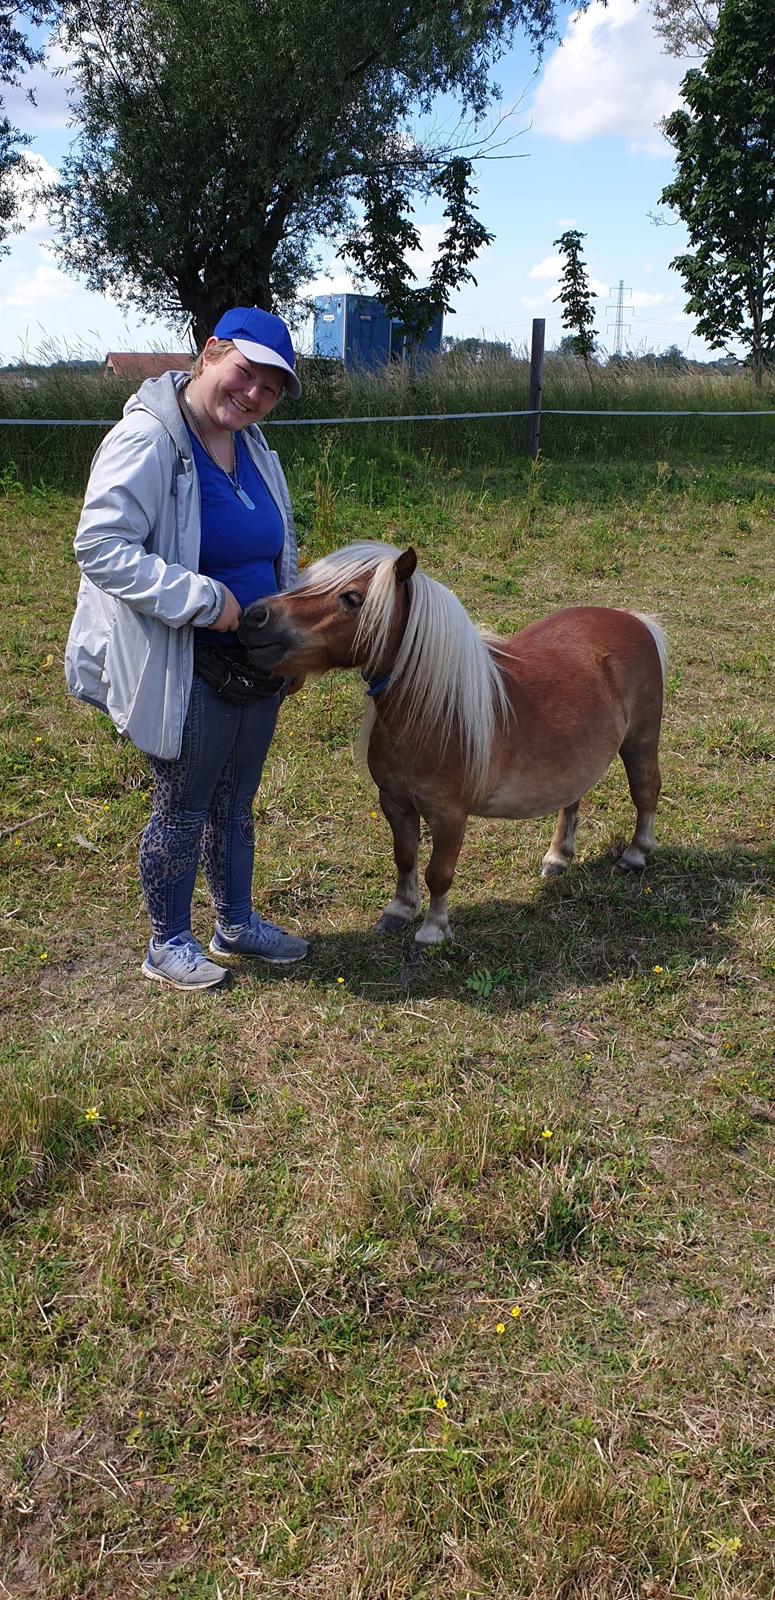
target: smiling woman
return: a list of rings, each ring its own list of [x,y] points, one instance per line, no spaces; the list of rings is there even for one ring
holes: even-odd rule
[[[65,659],[71,692],[102,709],[149,759],[153,780],[153,813],[140,845],[140,876],[153,936],[141,971],[151,979],[186,991],[228,986],[230,971],[209,959],[191,930],[191,903],[200,855],[214,905],[217,926],[209,948],[216,955],[244,954],[278,966],[306,956],[306,942],[263,920],[252,910],[253,831],[252,806],[286,686],[283,680],[252,672],[236,633],[244,605],[288,587],[297,574],[297,555],[291,508],[282,468],[257,427],[286,391],[300,395],[290,334],[281,318],[255,308],[236,308],[221,317],[190,374],[170,373],[144,384],[96,455],[74,546],[83,577]]]

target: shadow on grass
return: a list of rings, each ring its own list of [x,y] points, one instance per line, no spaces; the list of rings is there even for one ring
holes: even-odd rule
[[[498,898],[468,907],[452,901],[452,941],[425,951],[414,943],[413,930],[401,936],[327,935],[313,940],[310,965],[283,975],[285,980],[341,987],[363,999],[452,998],[498,1010],[613,981],[653,977],[655,966],[675,976],[700,960],[712,966],[739,958],[739,948],[726,927],[735,908],[745,896],[764,897],[772,882],[772,858],[768,853],[735,849],[719,852],[666,848],[657,852],[647,873],[623,875],[615,871],[615,854],[573,867],[564,878],[538,881],[533,900]]]

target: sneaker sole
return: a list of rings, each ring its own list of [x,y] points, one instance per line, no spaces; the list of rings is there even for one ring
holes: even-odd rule
[[[208,946],[210,954],[218,956],[242,956],[254,960],[258,960],[270,966],[282,966],[294,964],[308,958],[308,950],[299,955],[280,957],[268,957],[257,952],[234,949],[234,950],[218,945],[213,939]]]
[[[194,985],[178,982],[154,968],[144,961],[141,966],[141,971],[144,976],[160,984],[174,989],[179,992],[191,993],[208,991],[212,989],[222,989],[229,988],[232,983],[232,974],[228,971],[224,971],[223,976],[211,982],[201,983]]]

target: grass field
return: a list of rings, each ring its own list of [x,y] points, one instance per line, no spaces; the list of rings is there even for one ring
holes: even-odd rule
[[[319,430],[291,424],[295,421],[368,417],[431,417],[430,421],[347,427],[338,422],[329,435],[329,467],[351,462],[362,490],[395,458],[405,456],[408,474],[415,476],[416,457],[479,477],[483,456],[491,466],[508,466],[525,451],[525,417],[492,416],[485,422],[460,420],[460,414],[522,412],[529,404],[529,361],[488,359],[476,363],[443,355],[416,370],[397,365],[374,371],[345,371],[336,361],[301,360],[302,400],[282,403],[267,425],[267,436],[284,457],[314,471],[320,456]],[[546,461],[602,464],[612,459],[737,462],[760,463],[774,448],[775,373],[757,388],[748,372],[670,372],[634,363],[585,371],[583,363],[548,355],[545,366],[541,442]],[[83,489],[91,456],[109,424],[118,417],[133,386],[98,374],[52,368],[35,372],[34,379],[4,373],[0,379],[0,475],[76,492]],[[41,427],[45,420],[107,419],[105,427]],[[8,419],[24,419],[37,425],[13,428]],[[452,413],[459,421],[440,421]]]
[[[95,714],[68,702],[60,665],[77,583],[71,551],[77,500],[6,476],[0,507],[5,598],[0,846],[3,988],[0,1084],[0,1596],[21,1600],[222,1600],[282,1596],[313,1600],[769,1600],[773,1592],[773,1181],[772,628],[775,456],[526,463],[451,465],[398,455],[353,463],[333,440],[295,460],[292,486],[308,553],[363,535],[415,541],[425,567],[456,590],[477,620],[505,633],[566,602],[594,601],[656,612],[671,640],[657,851],[644,877],[618,878],[611,867],[633,817],[622,770],[613,770],[584,805],[577,863],[564,880],[540,882],[536,871],[553,825],[471,822],[450,901],[455,941],[416,960],[411,939],[376,942],[368,932],[393,890],[388,830],[351,758],[362,692],[353,677],[319,681],[286,706],[260,797],[255,899],[266,914],[314,940],[309,969],[278,977],[235,963],[235,988],[207,999],[156,991],[138,973],[146,935],[134,861],[149,791],[143,760]],[[207,897],[198,891],[195,931],[209,934]]]

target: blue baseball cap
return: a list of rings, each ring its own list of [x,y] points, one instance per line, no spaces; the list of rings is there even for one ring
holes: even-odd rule
[[[280,368],[285,375],[285,387],[292,398],[297,399],[301,396],[301,386],[294,370],[294,351],[289,331],[283,318],[254,306],[249,308],[239,307],[229,310],[219,320],[213,329],[214,337],[232,342],[240,353],[252,362]]]

